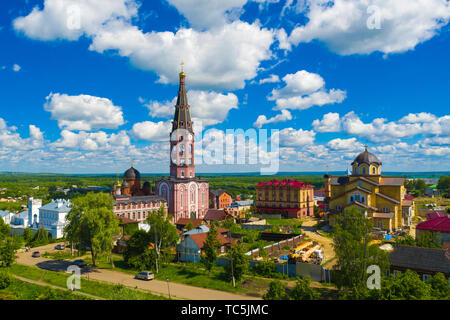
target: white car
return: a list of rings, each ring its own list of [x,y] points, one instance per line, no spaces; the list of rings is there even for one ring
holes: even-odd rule
[[[139,273],[135,275],[136,280],[137,279],[149,281],[154,279],[154,273],[152,272],[146,271],[142,271],[144,272],[139,272]]]

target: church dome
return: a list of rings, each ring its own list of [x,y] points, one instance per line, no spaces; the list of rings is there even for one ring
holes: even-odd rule
[[[367,146],[365,150],[365,151],[359,154],[352,163],[351,165],[357,164],[358,165],[364,163],[368,164],[368,165],[372,164],[376,164],[380,165],[382,164],[380,160],[373,154],[372,153],[367,151]]]
[[[125,171],[124,175],[124,179],[134,180],[136,179],[140,179],[140,172],[134,168],[132,166],[131,168],[126,171]]]

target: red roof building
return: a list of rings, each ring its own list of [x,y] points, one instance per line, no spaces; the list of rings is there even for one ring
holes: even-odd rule
[[[416,229],[421,230],[425,230],[441,232],[450,232],[450,216],[446,215],[441,217],[436,217],[434,218],[421,223],[416,226]]]
[[[437,242],[442,244],[446,242],[450,242],[450,218],[449,214],[444,216],[434,218],[421,223],[416,226],[416,237],[420,237],[423,233],[433,233]]]
[[[429,213],[425,216],[427,216],[427,220],[429,220],[441,217],[447,217],[447,214],[440,212],[437,211]]]
[[[280,181],[275,179],[269,181],[261,182],[256,185],[257,194],[256,195],[255,208],[259,214],[278,215],[289,218],[302,218],[308,216],[313,216],[314,212],[314,186],[308,183],[287,179]]]

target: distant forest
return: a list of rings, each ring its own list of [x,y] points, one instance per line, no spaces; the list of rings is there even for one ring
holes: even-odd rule
[[[8,202],[0,202],[0,210],[20,211],[27,203],[26,199],[31,196],[42,199],[46,203],[56,198],[73,198],[80,194],[72,192],[67,195],[56,190],[61,189],[71,189],[73,185],[79,188],[85,188],[89,186],[95,186],[111,188],[113,184],[116,180],[118,176],[112,174],[82,175],[48,174],[18,173],[0,173],[0,198],[14,197],[15,198],[23,197],[23,200],[14,203]],[[274,179],[282,180],[288,178],[298,180],[312,184],[317,188],[323,188],[323,173],[318,172],[314,173],[282,173],[272,176],[262,176],[256,173],[234,174],[197,174],[197,176],[209,181],[211,189],[224,189],[234,196],[241,195],[246,196],[251,195],[255,195],[255,187],[257,183]],[[389,175],[404,176],[408,178],[438,178],[442,175],[448,175],[448,173],[383,173]],[[168,175],[158,174],[141,174],[141,182],[149,181],[154,189],[155,182]],[[330,174],[340,175],[345,174],[342,172],[330,172]],[[121,175],[118,179],[122,180]]]

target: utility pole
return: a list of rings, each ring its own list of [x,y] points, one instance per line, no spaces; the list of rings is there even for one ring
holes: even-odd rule
[[[362,281],[364,280],[365,270],[366,250],[367,252],[367,229],[366,227],[365,234],[365,243],[364,247],[363,264],[361,280]]]
[[[169,299],[171,299],[171,297],[169,285],[169,278],[166,278],[166,280],[168,288]]]
[[[230,242],[230,254],[231,264],[232,280],[233,287],[235,287],[235,279],[234,275],[233,260],[233,250],[231,238],[231,232],[229,229],[228,234]]]

